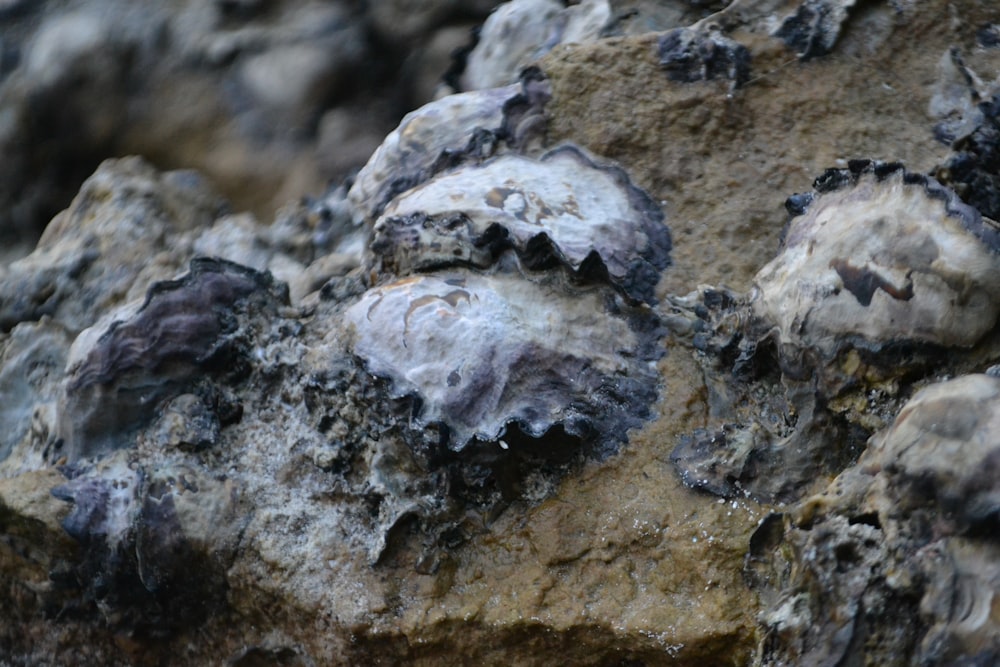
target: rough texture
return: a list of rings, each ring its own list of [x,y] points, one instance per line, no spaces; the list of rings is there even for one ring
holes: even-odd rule
[[[996,529],[997,401],[1000,379],[975,374],[926,387],[904,406],[891,428],[873,438],[857,465],[842,473],[827,490],[796,507],[786,527],[761,542],[750,567],[772,599],[763,617],[767,630],[758,664],[766,665],[866,661],[887,665],[993,663],[1000,651],[995,598],[998,594]]]
[[[658,306],[629,302],[600,271],[576,276],[558,261],[496,278],[517,264],[517,251],[505,247],[485,265],[426,266],[408,277],[380,272],[369,256],[377,211],[410,186],[352,203],[349,181],[284,206],[271,226],[234,214],[192,172],[160,172],[134,159],[106,162],[51,226],[34,254],[0,268],[0,387],[4,432],[0,445],[0,655],[11,664],[452,664],[710,665],[844,663],[990,664],[995,661],[997,566],[993,428],[996,381],[979,375],[934,383],[989,368],[1000,360],[995,328],[959,353],[922,350],[919,365],[896,364],[909,349],[879,345],[840,360],[852,383],[829,392],[783,370],[776,346],[753,337],[750,291],[755,276],[779,251],[787,198],[856,157],[900,161],[914,174],[930,174],[973,207],[987,209],[995,180],[991,74],[999,64],[996,8],[980,2],[678,2],[613,2],[605,39],[553,47],[530,76],[543,107],[524,88],[517,123],[532,139],[526,151],[501,137],[496,147],[535,158],[556,144],[573,143],[600,166],[615,162],[662,208],[672,237],[671,260],[654,291]],[[66,4],[1,3],[0,81],[5,156],[0,197],[42,201],[63,169],[83,176],[111,149],[142,151],[163,166],[203,167],[242,210],[252,203],[303,195],[300,185],[362,163],[391,126],[380,109],[418,106],[401,83],[368,98],[349,81],[409,82],[427,91],[425,42],[447,20],[459,34],[490,7],[457,2],[291,3],[247,0],[186,7],[134,5],[113,22],[60,14]],[[565,344],[579,350],[595,326],[652,341],[643,347],[595,348],[599,368],[620,367],[619,379],[642,379],[645,417],[628,421],[615,449],[595,456],[561,425],[540,438],[514,431],[455,450],[418,392],[394,393],[390,375],[370,372],[348,319],[399,279],[432,286],[461,274],[537,319],[592,303]],[[417,169],[422,183],[490,160],[490,146],[430,124],[431,170]],[[85,160],[35,138],[78,136]],[[46,88],[44,113],[29,113],[18,93]],[[686,442],[701,456],[687,472],[671,452]],[[311,146],[317,131],[325,153],[299,163],[294,147]],[[592,392],[580,392],[565,412],[591,411]],[[445,316],[471,305],[454,298],[434,310]],[[894,284],[871,283],[873,304]],[[192,75],[174,87],[164,72]],[[402,158],[380,168],[390,177]]]

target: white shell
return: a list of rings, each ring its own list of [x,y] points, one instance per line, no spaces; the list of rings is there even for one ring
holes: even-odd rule
[[[370,373],[391,379],[393,396],[416,395],[421,400],[420,424],[445,423],[451,431],[451,448],[460,450],[474,438],[489,441],[500,438],[512,422],[531,437],[543,436],[551,427],[561,424],[570,435],[586,437],[594,428],[611,440],[623,440],[626,428],[639,424],[655,394],[656,375],[649,361],[657,357],[656,331],[633,331],[628,321],[609,312],[607,303],[614,302],[613,293],[604,287],[568,292],[557,279],[532,279],[515,271],[487,275],[458,271],[408,278],[370,290],[345,313],[355,332],[354,352],[365,360]]]
[[[1000,456],[1000,379],[983,374],[973,374],[925,387],[901,409],[890,430],[877,437],[883,475],[889,480],[894,505],[905,511],[934,501],[943,511],[941,522],[957,519],[974,522],[984,517],[995,517],[1000,507],[1000,481],[994,473]]]
[[[861,162],[852,164],[851,170],[832,170],[817,180],[818,194],[793,197],[788,204],[791,210],[809,201],[805,211],[790,221],[780,254],[757,274],[752,304],[756,316],[775,327],[781,343],[816,350],[829,359],[847,343],[875,350],[888,342],[909,341],[951,347],[970,347],[995,325],[1000,309],[1000,259],[997,254],[997,233],[992,224],[935,181],[904,172],[900,166]]]
[[[502,126],[504,103],[519,94],[522,86],[514,84],[505,87],[451,95],[427,104],[405,116],[398,127],[390,133],[358,174],[348,194],[349,200],[356,210],[355,222],[359,224],[365,220],[374,217],[393,196],[417,184],[429,176],[435,163],[444,151],[463,151],[477,128],[493,130]]]
[[[529,266],[547,265],[553,258],[581,273],[606,270],[607,278],[632,298],[650,301],[661,270],[667,266],[671,239],[658,206],[617,168],[598,166],[575,147],[563,146],[537,159],[511,153],[499,156],[480,165],[465,165],[416,187],[393,200],[376,223],[371,247],[382,269],[400,276],[458,262],[484,267],[491,265],[497,252],[512,246]]]
[[[555,0],[513,0],[499,6],[483,24],[477,44],[468,57],[461,81],[463,90],[473,90],[505,85],[516,81],[520,71],[559,44],[571,42],[582,43],[595,41],[611,18],[611,9],[608,0],[587,0],[568,7]]]

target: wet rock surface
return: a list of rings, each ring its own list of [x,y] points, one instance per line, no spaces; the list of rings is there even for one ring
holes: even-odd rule
[[[992,664],[997,655],[996,367],[998,363],[994,138],[997,10],[975,3],[736,2],[512,2],[499,7],[448,69],[439,51],[489,14],[490,3],[337,3],[229,2],[102,14],[89,5],[0,5],[0,139],[10,158],[0,170],[1,223],[8,238],[28,239],[52,192],[70,191],[34,249],[0,265],[0,660],[15,664],[678,664]]]

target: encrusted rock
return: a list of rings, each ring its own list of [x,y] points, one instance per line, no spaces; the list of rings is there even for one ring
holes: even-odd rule
[[[857,465],[844,471],[824,492],[796,506],[781,538],[767,537],[769,547],[757,549],[748,562],[749,572],[770,603],[762,619],[766,631],[760,665],[815,664],[863,659],[887,665],[990,664],[1000,652],[996,601],[1000,595],[997,530],[1000,513],[1000,488],[997,483],[1000,380],[986,375],[969,375],[923,388],[906,404],[891,427],[873,437]]]
[[[19,324],[8,334],[0,335],[0,395],[5,397],[0,406],[0,423],[5,424],[0,436],[0,471],[4,470],[6,461],[14,449],[32,430],[45,431],[52,426],[48,419],[58,397],[56,387],[64,370],[71,340],[63,328],[47,320],[36,323]],[[47,433],[37,433],[42,440],[47,439]]]
[[[86,181],[70,207],[56,217],[48,227],[31,255],[0,269],[0,330],[8,330],[19,322],[36,321],[46,314],[75,333],[93,324],[102,313],[142,294],[153,280],[169,278],[187,262],[179,257],[186,249],[180,233],[208,226],[225,210],[226,203],[208,188],[201,176],[189,171],[159,173],[138,157],[107,161]]]
[[[84,548],[84,556],[73,572],[85,598],[96,603],[113,628],[143,635],[162,635],[187,627],[193,627],[224,606],[225,573],[246,520],[235,484],[194,467],[181,465],[147,468],[135,462],[129,451],[119,451],[91,467],[73,470],[71,480],[52,491],[56,497],[73,503],[72,511],[63,521],[64,530]]]
[[[778,255],[758,272],[749,297],[725,300],[702,304],[701,332],[693,340],[733,374],[714,389],[710,404],[720,424],[682,439],[671,456],[688,485],[729,496],[747,492],[761,498],[789,501],[798,497],[820,471],[832,473],[851,463],[870,434],[891,422],[910,385],[945,360],[959,368],[975,364],[976,344],[987,339],[1000,313],[1000,235],[997,226],[933,179],[906,171],[898,164],[858,160],[845,169],[828,170],[814,182],[814,191],[789,197],[785,206],[791,214]]]

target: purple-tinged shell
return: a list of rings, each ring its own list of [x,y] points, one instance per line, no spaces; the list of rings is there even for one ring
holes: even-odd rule
[[[59,431],[64,443],[63,452],[71,462],[131,444],[126,436],[153,416],[160,401],[183,392],[184,388],[203,377],[236,377],[248,370],[249,344],[239,325],[239,315],[255,309],[274,309],[287,303],[287,290],[268,275],[222,260],[198,258],[191,261],[191,272],[178,279],[152,285],[142,306],[124,320],[112,322],[94,342],[94,335],[84,331],[74,346],[59,412]]]
[[[474,440],[498,441],[513,427],[536,439],[559,426],[569,435],[608,450],[625,439],[626,429],[641,424],[655,396],[658,380],[653,362],[659,355],[657,319],[645,308],[631,308],[605,286],[568,290],[559,275],[544,277],[521,275],[516,269],[487,275],[456,270],[408,278],[371,289],[345,315],[354,332],[353,348],[371,373],[389,379],[391,395],[418,397],[417,425],[444,424],[448,429],[450,449],[461,450]]]

